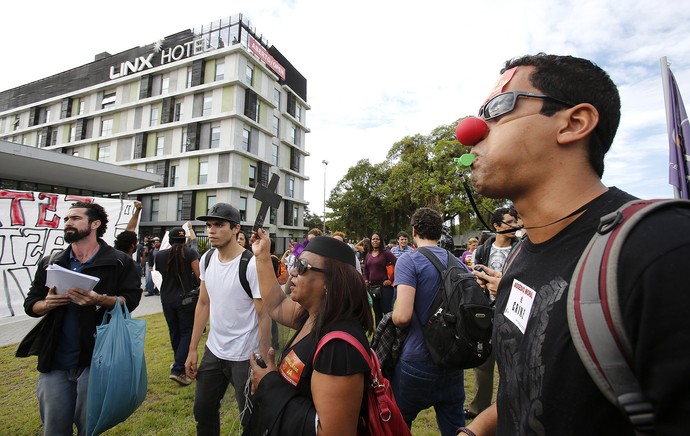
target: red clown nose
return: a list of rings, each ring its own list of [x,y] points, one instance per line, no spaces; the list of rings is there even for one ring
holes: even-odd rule
[[[462,144],[466,146],[473,146],[483,139],[488,131],[488,125],[484,120],[474,117],[468,117],[460,121],[456,128],[456,139]]]

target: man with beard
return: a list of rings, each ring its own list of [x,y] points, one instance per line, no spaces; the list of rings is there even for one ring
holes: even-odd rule
[[[106,310],[124,302],[131,312],[138,306],[142,294],[140,278],[131,256],[114,249],[101,239],[107,228],[108,217],[103,207],[95,203],[77,202],[72,205],[64,219],[64,238],[70,245],[62,251],[45,256],[41,259],[29,292],[24,303],[25,312],[31,317],[44,317],[24,339],[17,349],[17,358],[37,354],[39,375],[37,393],[44,435],[72,435],[74,423],[80,436],[86,432],[86,404],[90,363],[95,343],[96,326],[100,324]],[[71,288],[64,294],[57,294],[55,287],[47,288],[46,283],[46,269],[49,264],[54,264],[101,279],[92,291],[79,288]]]

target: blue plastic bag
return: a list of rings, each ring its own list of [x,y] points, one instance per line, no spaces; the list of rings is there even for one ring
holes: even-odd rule
[[[101,325],[97,326],[96,339],[90,370],[87,398],[87,435],[97,435],[124,421],[138,408],[145,398],[147,389],[147,374],[144,353],[144,347],[146,328],[146,321],[142,319],[132,319],[126,305],[117,304],[104,315]]]

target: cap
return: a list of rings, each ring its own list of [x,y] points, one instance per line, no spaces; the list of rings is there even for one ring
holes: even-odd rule
[[[207,215],[198,217],[197,216],[197,220],[204,221],[211,219],[220,219],[228,221],[232,223],[239,224],[241,221],[240,214],[238,210],[229,204],[225,203],[217,203],[210,208]]]
[[[316,236],[309,241],[303,251],[313,252],[314,253],[322,256],[340,261],[355,267],[355,256],[351,248],[347,244],[329,236]]]
[[[186,237],[186,235],[185,230],[181,227],[176,227],[172,229],[171,229],[169,233],[169,239],[171,243],[174,242],[184,242]]]

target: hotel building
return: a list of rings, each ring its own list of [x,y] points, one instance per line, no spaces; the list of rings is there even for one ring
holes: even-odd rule
[[[309,154],[305,149],[307,98],[306,80],[290,62],[256,30],[246,16],[239,14],[194,29],[179,32],[152,43],[116,54],[102,53],[95,56],[94,62],[0,93],[0,140],[16,143],[149,172],[162,177],[162,184],[122,194],[141,200],[144,206],[140,226],[141,233],[161,235],[170,228],[192,220],[198,233],[204,233],[203,223],[193,221],[216,202],[228,202],[240,210],[243,230],[250,230],[260,205],[252,196],[258,184],[267,185],[272,173],[281,176],[277,191],[283,197],[279,208],[271,208],[264,225],[282,250],[289,238],[299,238],[303,235],[304,197],[304,160]],[[0,169],[0,186],[6,189],[37,190],[36,183],[8,178]],[[95,195],[88,190],[73,193]],[[63,185],[51,187],[58,193]]]

